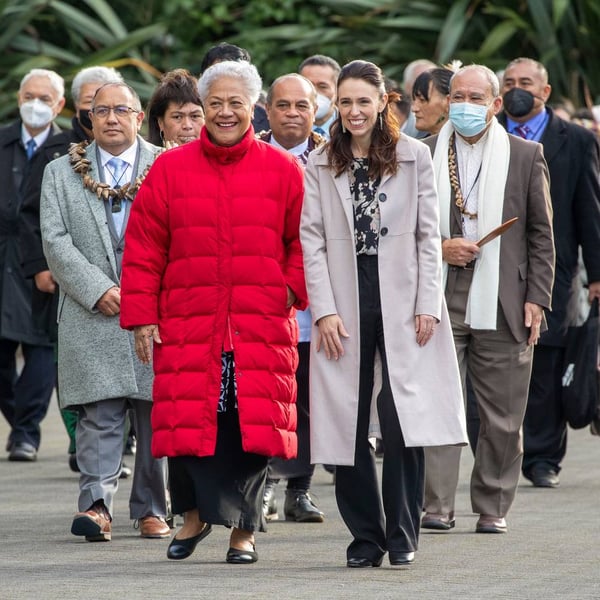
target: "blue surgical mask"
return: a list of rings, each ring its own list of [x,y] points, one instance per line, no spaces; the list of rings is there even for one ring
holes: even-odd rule
[[[487,114],[489,106],[463,102],[461,103],[451,103],[449,107],[449,118],[457,132],[464,137],[472,137],[477,135],[483,131],[487,125]]]

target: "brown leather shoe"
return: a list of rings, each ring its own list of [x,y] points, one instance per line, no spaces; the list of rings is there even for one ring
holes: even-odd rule
[[[155,539],[169,537],[171,532],[169,527],[163,517],[151,516],[151,515],[139,519],[138,524],[140,532],[140,536],[144,538],[150,538]]]
[[[453,515],[449,514],[445,514],[425,513],[421,522],[421,527],[425,529],[430,529],[444,531],[450,530],[455,527],[455,520]]]
[[[505,518],[489,515],[485,515],[481,514],[476,526],[476,533],[507,533],[507,524]]]
[[[111,541],[111,521],[106,515],[93,509],[87,511],[76,513],[72,523],[71,534],[79,536],[85,536],[86,540],[91,542],[100,541]]]

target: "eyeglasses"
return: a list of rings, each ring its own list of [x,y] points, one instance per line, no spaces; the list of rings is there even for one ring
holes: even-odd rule
[[[127,106],[120,105],[115,107],[101,106],[94,107],[91,111],[94,115],[100,118],[107,118],[111,110],[118,119],[123,119],[127,117],[131,113],[139,113],[140,111]]]

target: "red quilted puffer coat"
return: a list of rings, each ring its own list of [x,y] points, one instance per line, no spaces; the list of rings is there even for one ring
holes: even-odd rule
[[[158,323],[162,344],[154,344],[153,431],[152,450],[155,457],[188,455],[205,456],[214,454],[217,434],[217,406],[221,382],[221,351],[233,349],[235,359],[239,417],[244,451],[288,458],[296,456],[296,407],[297,327],[294,308],[286,309],[288,285],[298,297],[294,307],[302,309],[307,305],[299,231],[299,223],[303,193],[303,173],[293,157],[257,140],[251,127],[240,143],[231,147],[214,146],[203,128],[200,139],[164,153],[154,163],[134,201],[127,229],[122,273],[121,325],[125,328]]]

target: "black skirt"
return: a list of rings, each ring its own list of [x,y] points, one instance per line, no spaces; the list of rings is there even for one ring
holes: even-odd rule
[[[242,449],[238,412],[232,402],[227,402],[226,410],[217,414],[218,423],[217,442],[214,456],[205,457],[185,456],[169,458],[169,482],[173,513],[180,514],[193,509],[198,510],[200,520],[204,522],[238,528],[250,531],[266,531],[262,510],[264,487],[267,473],[268,457],[246,452]]]

